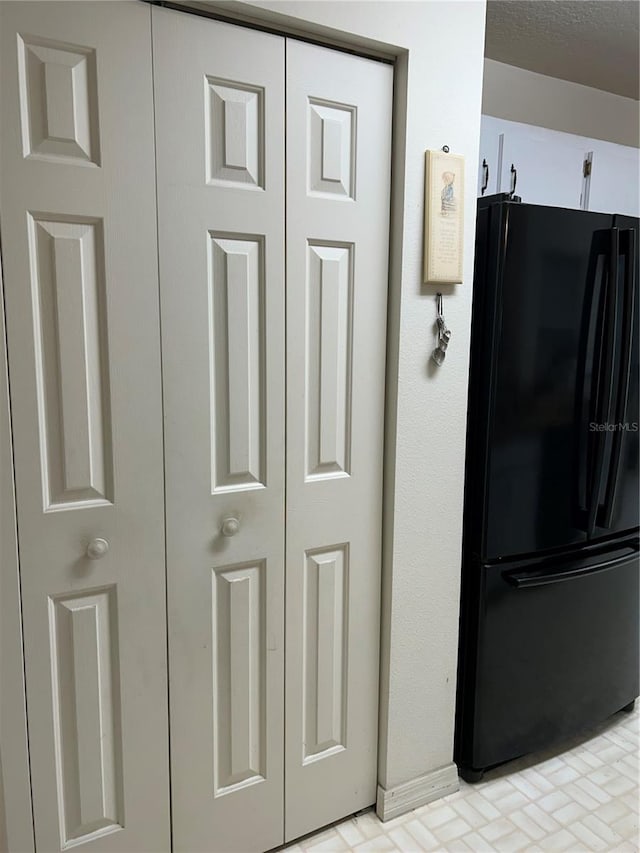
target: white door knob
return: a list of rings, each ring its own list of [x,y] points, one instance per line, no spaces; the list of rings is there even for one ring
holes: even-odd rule
[[[231,516],[223,519],[222,523],[221,528],[222,535],[228,537],[236,535],[238,533],[240,526],[239,518]]]
[[[89,543],[87,547],[86,554],[88,558],[93,560],[102,558],[109,550],[109,544],[107,540],[103,538],[94,538]]]

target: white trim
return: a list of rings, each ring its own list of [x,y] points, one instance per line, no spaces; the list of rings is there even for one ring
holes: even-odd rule
[[[255,5],[255,0],[169,0],[169,8],[188,13],[201,15],[228,23],[303,41],[384,62],[393,63],[402,50],[396,45],[375,39],[360,36],[320,24],[316,24],[311,20]]]
[[[459,790],[459,780],[456,766],[453,762],[443,767],[387,790],[379,785],[377,795],[376,812],[381,821],[387,821],[406,813],[421,806]]]
[[[0,263],[0,850],[32,852],[34,845],[27,735],[18,556],[8,379],[6,356],[2,270]]]

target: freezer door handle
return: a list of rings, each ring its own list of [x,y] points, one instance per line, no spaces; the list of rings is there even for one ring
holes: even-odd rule
[[[628,403],[631,367],[631,353],[633,338],[633,323],[636,259],[636,249],[635,230],[630,229],[620,232],[620,247],[624,262],[624,280],[620,364],[613,421],[616,426],[613,436],[610,463],[605,495],[602,519],[598,518],[599,525],[606,528],[611,527],[616,497],[616,491],[619,478],[624,436],[623,427]]]
[[[638,545],[630,546],[629,552],[615,559],[584,566],[575,567],[563,570],[546,572],[540,569],[515,571],[511,570],[502,571],[502,578],[511,585],[519,589],[546,586],[553,584],[577,579],[611,569],[629,561],[638,551]]]

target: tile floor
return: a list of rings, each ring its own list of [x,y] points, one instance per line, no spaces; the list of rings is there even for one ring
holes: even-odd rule
[[[639,850],[638,757],[640,714],[637,708],[632,714],[619,713],[596,728],[554,749],[514,761],[488,773],[480,784],[470,785],[462,781],[458,792],[383,824],[371,809],[283,848],[291,853],[319,853],[323,851],[390,851],[433,851],[486,853],[556,851],[579,853],[586,851],[616,851],[634,853]]]

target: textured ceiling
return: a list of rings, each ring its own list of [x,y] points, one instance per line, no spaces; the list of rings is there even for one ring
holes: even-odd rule
[[[637,0],[489,0],[487,7],[487,21],[485,55],[489,58],[550,76],[572,81],[639,100],[639,38],[640,4]]]

